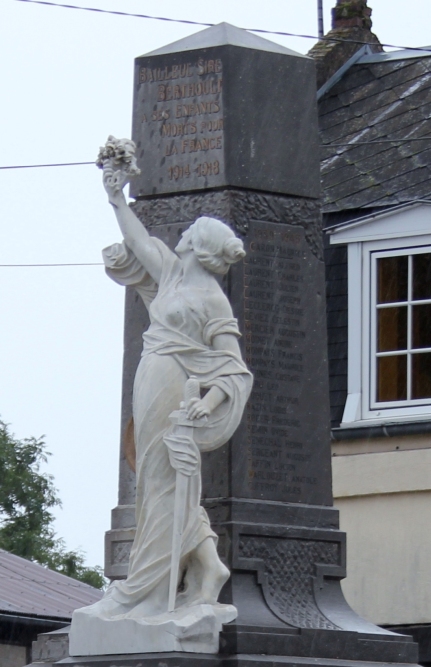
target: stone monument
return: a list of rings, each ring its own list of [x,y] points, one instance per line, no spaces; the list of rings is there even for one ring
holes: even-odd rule
[[[224,23],[136,59],[133,134],[141,174],[131,181],[132,209],[149,231],[174,249],[181,236],[200,215],[222,219],[243,241],[247,256],[221,281],[243,334],[240,344],[244,359],[254,376],[254,386],[239,427],[225,445],[202,456],[202,501],[218,539],[218,555],[232,575],[222,589],[219,602],[236,607],[238,617],[222,626],[218,654],[150,653],[122,656],[120,664],[177,667],[181,663],[194,666],[321,665],[416,663],[416,646],[410,638],[390,633],[358,617],[343,599],[340,582],[346,575],[345,535],[339,531],[338,512],[332,507],[324,270],[321,241],[319,155],[314,64],[311,59]],[[132,383],[141,353],[141,336],[149,320],[133,289],[128,289],[126,299],[125,344],[123,395],[123,447],[121,456],[119,506],[113,511],[112,530],[107,534],[106,573],[119,581],[127,575],[128,554],[135,527],[133,509],[135,492],[130,437]],[[96,658],[99,666],[118,664],[115,657]],[[91,664],[91,657],[69,658],[73,664]]]

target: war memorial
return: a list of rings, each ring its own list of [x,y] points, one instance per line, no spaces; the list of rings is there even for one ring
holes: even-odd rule
[[[125,241],[104,251],[108,276],[127,287],[119,500],[106,541],[106,572],[114,581],[101,602],[74,613],[69,655],[62,664],[137,667],[305,665],[416,664],[417,649],[411,638],[388,632],[360,618],[345,602],[339,582],[346,576],[345,535],[339,531],[338,513],[332,504],[324,270],[321,235],[319,155],[314,64],[311,59],[224,23],[136,59],[132,143],[109,141],[101,160],[104,184]],[[127,180],[134,203],[128,208],[121,191]]]

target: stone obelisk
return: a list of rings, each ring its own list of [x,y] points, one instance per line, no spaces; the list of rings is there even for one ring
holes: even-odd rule
[[[203,501],[219,539],[219,553],[233,573],[222,593],[221,601],[233,603],[240,611],[237,620],[223,627],[219,656],[163,654],[163,665],[176,666],[181,662],[247,665],[266,662],[289,664],[339,664],[339,660],[381,663],[415,663],[416,647],[409,638],[391,634],[359,618],[345,603],[339,583],[346,573],[345,535],[338,530],[338,512],[332,507],[324,271],[321,240],[319,151],[314,64],[311,59],[225,23],[135,59],[133,133],[141,174],[131,185],[132,207],[145,226],[173,247],[181,234],[198,216],[209,215],[227,222],[244,241],[248,256],[242,265],[233,267],[224,285],[240,325],[244,355],[256,381],[243,423],[227,446],[203,457]],[[125,576],[134,526],[134,475],[121,451],[119,500],[106,541],[106,574],[114,579]],[[141,334],[148,325],[147,315],[132,289],[126,296],[125,343],[123,390],[123,433],[131,416],[132,383],[142,346]],[[149,654],[138,658],[157,666],[162,657]]]

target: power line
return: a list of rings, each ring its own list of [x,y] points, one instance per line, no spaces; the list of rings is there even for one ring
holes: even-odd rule
[[[55,7],[80,10],[113,15],[162,21],[207,27],[213,27],[215,24],[182,19],[177,19],[141,14],[131,13],[113,10],[109,10],[91,7],[81,6],[51,2],[44,0],[17,0],[15,1]],[[364,45],[371,43],[359,40],[346,39],[328,36],[319,38],[314,35],[299,34],[280,31],[273,31],[255,28],[246,28],[243,30],[265,34],[312,39],[316,41],[342,42]],[[431,53],[431,49],[427,48],[404,46],[395,45],[391,44],[379,43],[381,47],[393,48],[403,50],[419,51]]]
[[[40,267],[56,267],[97,266],[102,266],[105,264],[103,262],[93,263],[54,263],[32,264],[0,264],[0,268],[17,268]],[[411,199],[403,202],[403,204],[422,203],[431,203],[431,199]],[[327,231],[326,229],[321,231]]]
[[[397,139],[387,139],[358,142],[353,141],[348,143],[322,143],[321,148],[344,147],[346,146],[351,147],[366,145],[368,146],[380,144],[397,144],[408,143],[418,141],[431,141],[431,137],[418,137],[420,138]],[[62,167],[82,165],[94,165],[96,162],[72,162],[68,163],[37,164],[23,165],[0,166],[0,170],[24,169],[31,168],[58,167]]]
[[[164,17],[153,16],[112,10],[109,10],[91,7],[79,6],[68,4],[63,4],[51,2],[44,0],[18,0],[16,1],[24,2],[71,9],[75,9],[113,15],[150,19],[169,22],[173,22],[194,25],[207,27],[211,27],[215,24],[209,23],[205,23],[189,20],[175,19]]]
[[[73,166],[84,165],[95,165],[94,161],[90,162],[77,162],[63,163],[43,164],[21,165],[4,166],[0,166],[0,170],[11,169],[21,169],[34,168],[57,167]]]
[[[79,266],[103,266],[103,262],[99,262],[97,263],[53,263],[31,264],[0,264],[0,268],[14,268],[35,267],[67,267],[74,266],[72,267]]]
[[[348,146],[354,148],[355,146],[362,145],[387,144],[405,143],[409,143],[413,141],[423,141],[430,140],[431,142],[431,137],[420,137],[422,138],[399,139],[376,140],[361,142],[359,141],[357,142],[353,140],[348,143],[331,143],[321,144],[321,148],[327,148]]]

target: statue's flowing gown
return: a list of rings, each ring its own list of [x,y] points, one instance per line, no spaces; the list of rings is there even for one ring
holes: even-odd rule
[[[155,590],[161,585],[165,591],[170,571],[173,525],[175,482],[176,471],[170,465],[167,447],[162,439],[171,428],[169,414],[178,409],[183,397],[185,381],[192,375],[197,377],[203,390],[218,385],[228,398],[211,414],[205,427],[194,430],[194,439],[201,451],[209,451],[227,442],[239,424],[247,400],[251,390],[252,378],[242,359],[231,352],[214,350],[211,343],[217,334],[239,335],[236,319],[216,318],[206,307],[202,313],[196,309],[196,300],[182,285],[182,261],[161,241],[153,237],[152,241],[160,254],[162,265],[160,284],[156,284],[124,243],[111,246],[104,251],[104,259],[108,275],[121,285],[134,286],[142,298],[149,312],[150,326],[143,336],[144,348],[134,382],[133,411],[135,427],[136,459],[136,535],[131,552],[128,577],[125,581],[115,582],[110,594],[118,603],[133,606],[153,597],[159,599]],[[207,537],[217,538],[210,527],[206,512],[200,505],[201,482],[199,473],[190,478],[188,503],[181,554],[183,560]]]

